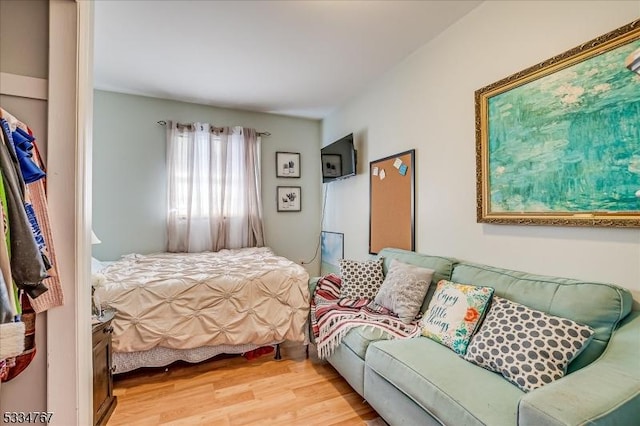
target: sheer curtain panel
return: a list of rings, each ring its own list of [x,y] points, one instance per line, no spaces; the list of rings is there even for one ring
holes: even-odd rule
[[[225,248],[264,246],[261,192],[260,146],[262,142],[254,129],[235,127],[214,128],[205,122],[186,125],[167,122],[168,205],[168,252],[191,252],[216,251]]]

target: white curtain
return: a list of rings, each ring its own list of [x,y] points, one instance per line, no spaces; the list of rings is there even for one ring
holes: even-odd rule
[[[217,251],[224,248],[256,247],[264,245],[261,193],[260,147],[261,140],[254,129],[235,127],[214,128],[204,122],[185,125],[168,122],[167,127],[168,207],[168,252],[190,252]]]

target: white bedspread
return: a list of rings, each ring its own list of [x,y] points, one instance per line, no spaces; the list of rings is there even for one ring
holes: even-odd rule
[[[261,345],[285,340],[304,341],[309,308],[308,274],[303,267],[273,253],[268,247],[220,251],[215,253],[163,253],[148,255],[129,255],[100,271],[101,276],[94,276],[94,282],[101,283],[95,293],[102,305],[115,309],[113,347],[116,352],[144,351],[158,346],[177,349],[189,349],[205,346],[252,344]]]

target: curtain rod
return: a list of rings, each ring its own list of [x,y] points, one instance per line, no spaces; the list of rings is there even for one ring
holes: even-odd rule
[[[269,132],[257,132],[257,135],[262,136],[269,136],[272,134]],[[157,123],[163,126],[164,126],[168,123],[165,122],[167,121],[161,120],[157,122]],[[190,126],[190,124],[176,123],[179,126]],[[223,128],[221,128],[212,126],[210,127],[215,130],[219,130]]]

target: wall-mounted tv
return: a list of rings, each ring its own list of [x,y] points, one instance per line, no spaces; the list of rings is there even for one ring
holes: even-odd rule
[[[326,146],[321,149],[322,173],[323,183],[331,182],[337,180],[353,176],[356,174],[356,150],[354,149],[353,134],[349,134]]]

